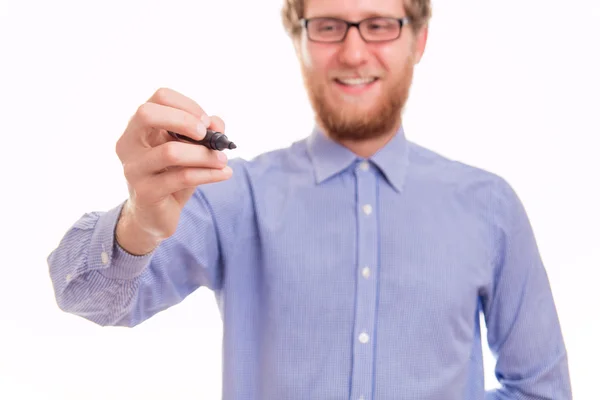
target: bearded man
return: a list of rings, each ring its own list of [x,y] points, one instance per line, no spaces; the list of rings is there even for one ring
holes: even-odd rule
[[[262,154],[251,160],[228,159],[221,150],[179,141],[170,131],[200,141],[211,131],[225,132],[222,119],[208,116],[195,101],[171,89],[160,89],[138,109],[115,146],[129,186],[129,198],[108,211],[88,213],[74,224],[48,259],[59,307],[103,326],[135,326],[179,302],[201,286],[214,291],[223,322],[223,399],[230,400],[348,399],[355,400],[394,400],[571,399],[571,391],[565,347],[549,283],[525,209],[511,186],[498,175],[449,159],[408,140],[401,121],[415,69],[424,54],[431,12],[430,0],[286,0],[282,13],[284,24],[294,46],[315,117],[314,131],[288,147]],[[488,344],[496,358],[496,375],[502,387],[485,392],[480,315],[485,317]]]

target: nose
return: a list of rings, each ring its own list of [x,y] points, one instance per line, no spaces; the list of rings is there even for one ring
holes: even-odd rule
[[[365,62],[368,54],[367,44],[363,39],[356,27],[350,27],[344,40],[341,44],[339,55],[340,61],[345,64],[352,66],[356,66]]]

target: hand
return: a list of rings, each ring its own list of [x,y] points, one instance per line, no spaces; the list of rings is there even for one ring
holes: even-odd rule
[[[124,208],[117,226],[117,239],[122,247],[135,254],[142,254],[148,252],[160,242],[174,234],[183,208],[194,192],[198,185],[226,180],[232,176],[232,170],[227,165],[227,157],[223,152],[211,150],[203,146],[176,141],[166,131],[171,130],[194,139],[200,140],[204,138],[207,128],[224,133],[224,122],[218,117],[209,117],[197,103],[172,89],[158,89],[148,101],[140,106],[130,121],[125,131],[116,143],[116,152],[123,165],[129,191],[129,198]]]

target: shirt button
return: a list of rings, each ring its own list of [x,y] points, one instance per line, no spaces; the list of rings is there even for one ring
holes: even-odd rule
[[[72,280],[72,276],[71,274],[67,274],[66,278],[66,282],[68,283]]]
[[[362,207],[363,208],[363,212],[367,215],[370,215],[372,212],[372,206],[369,204],[367,204]]]
[[[367,171],[369,169],[369,165],[368,161],[362,161],[360,164],[360,169],[363,171]]]
[[[365,397],[361,395],[358,399],[359,400],[365,400]]]
[[[370,268],[368,267],[364,267],[362,270],[362,276],[365,278],[369,278],[370,276]]]
[[[101,260],[103,264],[107,264],[109,260],[108,254],[107,253],[103,251],[101,254]]]
[[[363,332],[359,335],[359,341],[364,344],[368,343],[369,339],[369,335],[367,333]]]

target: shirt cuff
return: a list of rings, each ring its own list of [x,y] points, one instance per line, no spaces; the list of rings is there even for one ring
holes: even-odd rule
[[[149,264],[154,252],[139,256],[130,254],[119,245],[115,238],[115,229],[125,203],[125,201],[118,206],[110,210],[101,216],[98,221],[92,239],[89,256],[95,258],[100,263],[101,267],[97,270],[104,276],[111,279],[130,280],[135,278],[141,274]]]

